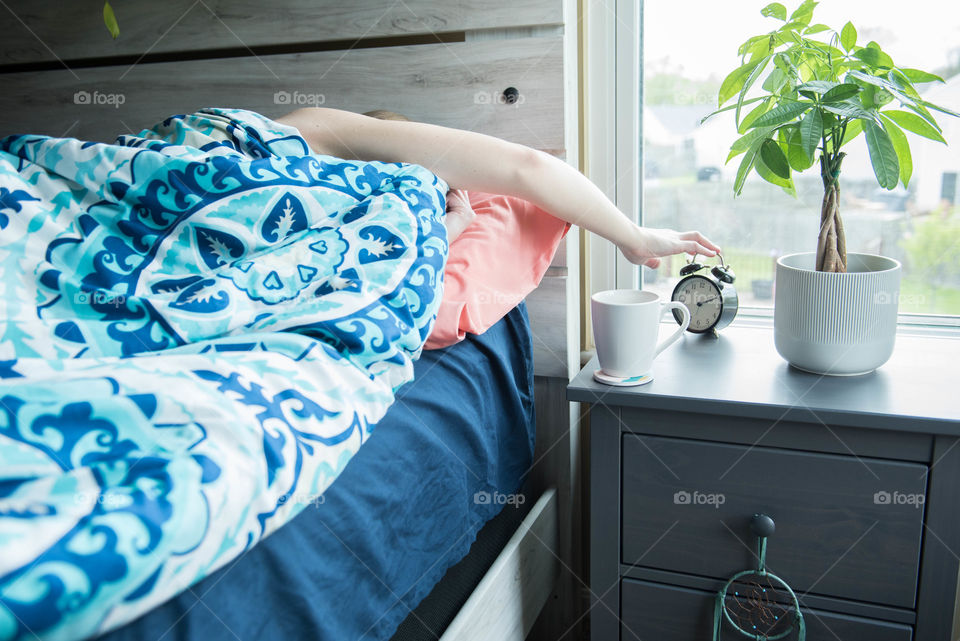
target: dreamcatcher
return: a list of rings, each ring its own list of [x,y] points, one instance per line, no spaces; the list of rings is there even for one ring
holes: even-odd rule
[[[756,570],[745,570],[732,576],[717,594],[715,607],[713,641],[719,641],[724,618],[740,635],[756,641],[773,641],[785,638],[797,628],[797,641],[805,641],[805,625],[796,595],[786,582],[766,570],[765,559],[767,538],[775,531],[774,521],[768,516],[756,513],[751,520],[751,529],[758,538],[758,566]]]

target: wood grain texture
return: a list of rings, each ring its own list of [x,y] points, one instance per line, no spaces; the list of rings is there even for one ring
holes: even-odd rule
[[[529,636],[530,641],[565,641],[576,616],[573,609],[575,586],[582,584],[574,575],[573,548],[578,542],[572,538],[573,481],[570,460],[574,426],[571,426],[569,406],[565,401],[566,377],[537,376],[534,381],[534,399],[536,410],[536,438],[533,463],[528,475],[527,486],[534,495],[552,487],[556,490],[559,532],[556,551],[559,564],[559,578]]]
[[[770,570],[784,579],[797,591],[910,608],[914,607],[923,523],[926,466],[916,464],[659,437],[623,436],[622,562],[723,579],[754,565],[756,539],[748,527],[753,513],[767,513],[776,523],[776,532],[768,542],[767,561]],[[920,497],[916,502],[900,501],[897,497]],[[711,504],[703,497],[723,497]],[[650,548],[669,529],[669,535]]]
[[[621,543],[621,533],[619,528],[621,495],[620,476],[621,443],[620,428],[620,409],[600,404],[593,404],[590,411],[590,448],[589,495],[590,545],[589,569],[590,575],[590,638],[596,641],[613,641],[620,638],[620,593],[619,562]]]
[[[0,14],[0,33],[5,34],[0,49],[0,64],[67,61],[90,58],[207,51],[230,48],[253,49],[279,44],[306,44],[382,37],[562,23],[561,3],[556,0],[461,0],[457,2],[437,2],[433,0],[350,0],[278,0],[265,4],[257,0],[166,0],[162,2],[130,1],[114,3],[121,34],[115,41],[109,36],[101,16],[102,2],[64,2],[60,0],[8,0]]]
[[[623,594],[622,641],[689,641],[712,638],[715,593],[625,579],[622,588]],[[876,621],[818,610],[801,608],[807,625],[806,640],[811,641],[910,641],[912,634],[911,626]],[[722,638],[744,638],[725,624]],[[604,641],[605,637],[596,637],[594,641]]]
[[[624,407],[622,411],[625,431],[640,434],[667,434],[681,438],[711,438],[746,445],[784,448],[826,453],[928,463],[933,443],[932,435],[874,430],[861,427],[849,427],[819,423],[803,423],[786,420],[777,421],[718,415],[707,416],[698,413]]]
[[[960,521],[957,517],[957,507],[960,503],[960,440],[949,437],[936,437],[929,475],[929,486],[926,509],[928,514],[924,529],[923,570],[921,574],[917,606],[916,641],[938,641],[959,638],[951,635],[954,625],[954,613],[958,590],[958,567],[960,563]]]
[[[797,595],[802,607],[828,611],[866,618],[913,625],[916,621],[916,613],[912,610],[831,597],[826,597],[809,593],[802,593]],[[621,565],[621,573],[622,577],[672,585],[707,591],[715,594],[725,580],[636,566]]]
[[[555,490],[546,491],[538,500],[442,636],[440,641],[478,641],[492,639],[507,641],[523,641],[533,625],[535,614],[539,613],[554,585],[558,574],[557,537],[557,503]]]
[[[544,150],[563,150],[563,119],[562,48],[545,52],[551,37],[516,40],[410,46],[227,59],[202,60],[79,69],[75,74],[65,70],[1,74],[0,113],[4,114],[0,134],[31,133],[112,142],[118,134],[136,133],[173,114],[188,112],[207,106],[243,107],[275,118],[302,106],[322,106],[362,112],[382,107],[405,114],[412,119],[484,133]],[[507,86],[517,87],[522,100],[509,105],[499,98]]]
[[[533,346],[535,373],[541,376],[560,377],[567,381],[566,314],[567,276],[545,276],[539,286],[526,297],[533,341]]]

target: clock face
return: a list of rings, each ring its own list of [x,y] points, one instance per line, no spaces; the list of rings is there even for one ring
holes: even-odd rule
[[[716,325],[721,316],[723,309],[723,294],[712,280],[702,276],[694,275],[681,280],[673,291],[672,300],[681,302],[689,309],[691,316],[689,330],[695,332],[704,332]]]

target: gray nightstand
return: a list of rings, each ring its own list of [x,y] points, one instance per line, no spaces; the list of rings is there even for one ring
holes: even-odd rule
[[[730,327],[718,339],[689,335],[657,358],[652,384],[631,388],[609,387],[593,382],[594,358],[568,386],[568,400],[590,403],[590,539],[591,638],[595,641],[708,641],[711,637],[715,591],[735,572],[756,566],[755,542],[748,525],[754,512],[773,517],[777,532],[768,540],[767,568],[791,584],[804,607],[808,641],[946,641],[952,639],[960,550],[960,395],[954,373],[960,362],[960,339],[900,336],[893,358],[877,372],[859,377],[821,377],[790,368],[776,353],[770,328]],[[743,638],[725,627],[723,639]]]

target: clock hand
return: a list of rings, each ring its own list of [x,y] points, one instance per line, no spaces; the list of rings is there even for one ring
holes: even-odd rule
[[[714,296],[714,297],[701,301],[697,302],[698,307],[703,305],[704,303],[709,302],[718,298],[718,296]]]

